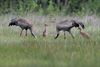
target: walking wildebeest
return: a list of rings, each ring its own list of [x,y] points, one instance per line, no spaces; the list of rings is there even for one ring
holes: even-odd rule
[[[18,26],[22,29],[20,35],[21,36],[22,35],[22,31],[25,30],[26,30],[26,37],[27,35],[27,30],[29,29],[32,35],[32,36],[36,37],[35,36],[33,33],[33,26],[31,22],[25,19],[21,18],[17,19],[16,17],[14,20],[13,18],[9,24],[9,26],[16,25],[14,26]]]
[[[78,27],[78,29],[80,25],[83,29],[85,28],[83,23],[81,22],[76,22],[75,20],[71,20],[71,21],[66,20],[64,21],[63,21],[59,23],[57,23],[56,28],[57,34],[55,38],[56,40],[58,38],[60,30],[61,31],[63,31],[64,33],[64,40],[66,37],[65,36],[65,31],[69,32],[69,33],[72,37],[73,39],[74,37],[72,33],[71,34],[71,30],[74,26],[75,28]]]

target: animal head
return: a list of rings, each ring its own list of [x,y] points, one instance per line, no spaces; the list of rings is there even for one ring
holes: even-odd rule
[[[81,22],[77,23],[84,29],[85,27],[83,23]]]
[[[16,17],[14,20],[13,18],[9,24],[9,26],[16,25],[17,26],[18,21],[17,21]]]
[[[81,22],[77,22],[74,20],[70,20],[72,21],[72,25],[75,27],[81,28],[79,27],[82,26],[80,27],[84,29],[85,27],[83,23]]]

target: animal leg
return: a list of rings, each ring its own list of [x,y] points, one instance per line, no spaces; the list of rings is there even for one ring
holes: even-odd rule
[[[25,36],[27,36],[27,30],[26,28],[26,32]]]
[[[57,34],[55,38],[56,40],[58,38],[59,34],[59,32],[57,32]]]
[[[66,39],[65,30],[64,32],[64,39]]]
[[[74,37],[72,33],[70,31],[69,33],[72,37],[74,40]]]
[[[22,28],[20,35],[21,37],[23,30]]]
[[[35,36],[32,31],[32,29],[30,29],[31,34],[35,39]]]

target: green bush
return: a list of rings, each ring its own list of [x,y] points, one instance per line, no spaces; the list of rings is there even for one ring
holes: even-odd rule
[[[83,15],[87,13],[88,14],[96,14],[100,15],[100,0],[66,0],[68,1],[64,0],[1,0],[0,3],[0,14],[14,13],[15,15],[15,13],[19,14],[32,13],[34,12],[40,14],[47,14],[45,15],[50,14],[60,14],[65,15],[70,14],[68,15],[73,14],[77,14],[81,15],[81,14]]]

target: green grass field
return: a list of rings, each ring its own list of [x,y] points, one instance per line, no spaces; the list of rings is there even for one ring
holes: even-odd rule
[[[21,36],[21,37],[19,36],[20,28],[15,27],[15,30],[14,27],[9,27],[7,26],[10,21],[11,17],[6,16],[2,16],[1,18],[0,16],[0,24],[1,22],[0,29],[0,67],[100,67],[100,29],[95,27],[89,26],[87,26],[85,30],[91,35],[91,39],[90,40],[82,38],[79,34],[80,33],[74,33],[75,39],[71,39],[73,38],[69,35],[70,34],[66,35],[66,40],[64,40],[62,33],[61,36],[57,39],[55,41],[54,36],[56,34],[48,34],[50,35],[46,38],[44,38],[40,35],[42,34],[36,34],[37,38],[35,40],[29,33],[27,37],[23,36],[25,35]],[[50,28],[50,32],[51,30],[53,28]],[[40,26],[42,24],[41,22]],[[39,28],[39,31],[41,32]],[[38,28],[38,23],[37,26]],[[24,32],[22,33],[24,34]]]

